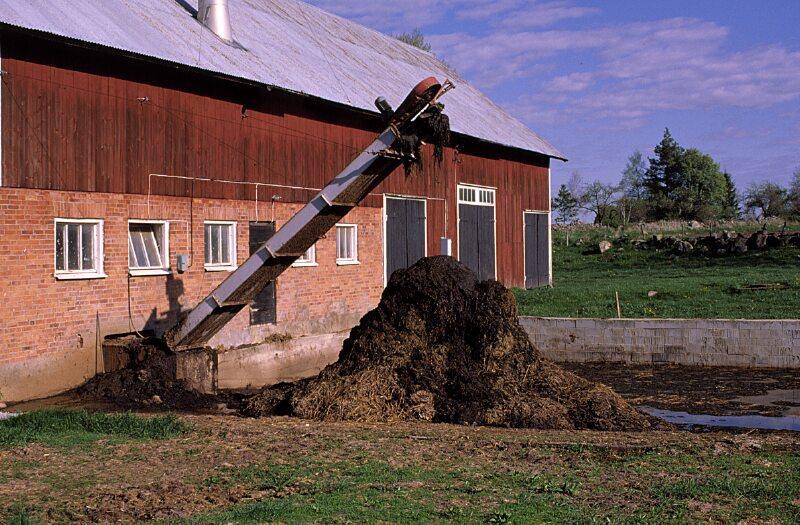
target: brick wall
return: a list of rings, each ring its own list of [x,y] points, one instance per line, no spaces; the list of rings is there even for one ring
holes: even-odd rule
[[[150,328],[161,331],[173,322],[181,309],[190,308],[227,276],[227,272],[207,272],[204,268],[204,220],[237,220],[238,262],[243,262],[248,256],[248,221],[274,219],[279,227],[302,205],[261,202],[257,210],[254,201],[194,199],[192,217],[189,198],[56,191],[0,188],[0,299],[4,305],[0,319],[0,399],[11,400],[45,395],[69,388],[102,369],[102,357],[95,343],[106,335]],[[383,286],[382,226],[380,208],[359,207],[350,212],[345,221],[358,224],[359,265],[336,266],[334,231],[317,243],[317,266],[292,268],[277,280],[277,324],[250,328],[247,308],[211,341],[212,345],[230,346],[260,341],[273,332],[301,335],[334,332],[351,328],[366,311],[377,305]],[[95,218],[104,220],[104,268],[107,278],[84,280],[55,280],[54,275],[54,222],[54,218]],[[160,276],[128,277],[128,219],[158,219],[170,221],[169,236],[170,264],[174,269],[176,254],[188,254],[193,243],[192,264],[187,272]]]
[[[521,317],[520,321],[534,345],[549,359],[567,362],[620,362],[646,364],[669,363],[689,365],[759,367],[800,368],[800,320],[778,320],[632,319],[580,319]]]

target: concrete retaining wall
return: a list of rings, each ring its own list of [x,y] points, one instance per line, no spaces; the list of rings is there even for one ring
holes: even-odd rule
[[[582,319],[521,317],[520,321],[535,346],[547,357],[556,361],[575,362],[616,362],[650,364],[672,363],[689,365],[800,368],[800,320],[716,320],[694,319]]]

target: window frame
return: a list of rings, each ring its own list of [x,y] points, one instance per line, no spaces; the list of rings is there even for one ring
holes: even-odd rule
[[[313,267],[318,266],[316,258],[316,243],[314,243],[303,255],[292,263],[292,267]],[[310,257],[304,259],[300,259],[310,254]]]
[[[104,271],[104,219],[82,219],[58,217],[53,220],[53,275],[56,280],[102,279],[107,277]],[[58,270],[58,257],[57,246],[58,228],[59,224],[79,224],[84,225],[88,224],[94,226],[94,242],[92,258],[94,263],[95,268],[91,270]],[[65,257],[68,250],[65,244]]]
[[[238,266],[238,256],[237,258],[238,246],[237,240],[238,238],[237,221],[213,220],[206,220],[203,225],[204,241],[203,253],[204,259],[204,269],[209,272],[224,271],[234,271]],[[207,252],[207,245],[206,226],[215,225],[230,226],[229,239],[229,254],[230,263],[210,263],[206,260]]]
[[[169,255],[169,221],[165,220],[139,219],[128,219],[128,226],[127,234],[128,244],[128,259],[130,259],[131,240],[130,235],[130,226],[133,224],[145,224],[162,226],[162,236],[163,242],[160,250],[160,254],[162,261],[162,267],[131,267],[128,262],[128,271],[130,276],[143,276],[166,275],[171,274],[170,260]]]
[[[358,257],[358,225],[350,223],[340,223],[335,225],[336,231],[336,265],[356,265],[360,264]],[[354,233],[353,238],[353,258],[343,258],[339,257],[339,231],[346,228],[352,228]]]

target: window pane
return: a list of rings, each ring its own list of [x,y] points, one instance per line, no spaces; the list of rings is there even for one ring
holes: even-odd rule
[[[220,261],[220,229],[219,225],[210,225],[211,237],[211,258],[210,262],[213,264],[218,264]]]
[[[65,270],[64,264],[65,246],[65,237],[66,223],[57,223],[55,230],[56,231],[55,248],[56,270],[61,271]]]
[[[230,256],[230,239],[232,227],[229,225],[220,225],[221,250],[220,253],[220,262],[226,264],[230,264],[232,260]]]
[[[356,247],[355,249],[356,241],[356,229],[357,228],[353,227],[348,228],[349,232],[348,239],[348,258],[354,260],[356,259]]]
[[[150,267],[162,267],[161,255],[160,250],[160,246],[157,241],[155,232],[156,226],[151,226],[150,232],[142,233],[142,237],[144,241],[144,246],[146,251],[149,264]]]
[[[73,271],[76,270],[80,270],[80,224],[67,224],[67,270]]]
[[[81,224],[82,236],[82,270],[90,270],[94,269],[94,239],[95,225],[89,224]]]
[[[339,226],[337,229],[337,259],[346,260],[357,260],[356,243],[356,226]]]
[[[136,267],[137,265],[134,253],[134,250],[130,231],[129,234],[129,267]]]
[[[132,268],[164,268],[164,259],[162,255],[163,244],[162,243],[164,226],[161,224],[143,224],[135,223],[129,225],[129,263]]]
[[[129,237],[131,245],[131,251],[134,260],[132,267],[137,267],[139,268],[148,266],[148,262],[141,231],[139,228],[129,233]]]

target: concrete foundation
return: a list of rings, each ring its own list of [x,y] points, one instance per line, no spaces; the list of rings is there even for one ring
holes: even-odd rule
[[[647,364],[672,364],[716,366],[800,368],[800,320],[718,320],[696,319],[586,319],[520,317],[520,321],[533,343],[545,357],[561,362],[617,362]]]
[[[13,402],[46,397],[58,394],[78,386],[95,375],[97,365],[102,372],[102,355],[98,355],[94,343],[65,352],[53,353],[32,357],[27,360],[0,366],[0,401]]]
[[[271,342],[226,350],[217,354],[216,387],[220,389],[236,389],[257,388],[282,382],[288,382],[316,375],[326,366],[337,359],[344,340],[348,335],[349,331],[335,333],[306,336],[279,342]]]

